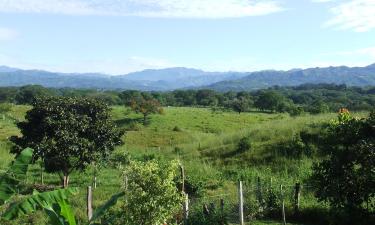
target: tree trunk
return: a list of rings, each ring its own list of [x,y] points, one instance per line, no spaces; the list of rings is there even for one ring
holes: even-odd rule
[[[64,173],[63,178],[63,188],[68,188],[69,182],[69,175],[70,174]]]
[[[145,114],[144,113],[143,122],[144,127],[146,124],[147,119],[147,115]]]

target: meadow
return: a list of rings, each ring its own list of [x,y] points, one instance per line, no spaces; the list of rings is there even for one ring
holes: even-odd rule
[[[191,192],[191,210],[201,210],[203,204],[218,203],[220,199],[224,200],[226,209],[231,222],[236,223],[237,180],[244,181],[246,220],[256,224],[280,224],[280,217],[278,213],[274,215],[262,215],[255,201],[259,188],[277,191],[280,184],[284,185],[287,216],[287,222],[292,212],[292,198],[294,184],[298,182],[306,184],[301,197],[301,212],[305,215],[303,223],[293,218],[293,224],[313,224],[318,222],[317,213],[327,214],[327,205],[316,200],[313,195],[312,187],[309,187],[308,180],[313,162],[319,161],[319,157],[310,157],[288,158],[281,154],[277,147],[281,143],[291,140],[300,132],[306,130],[313,131],[322,124],[336,117],[336,113],[330,113],[314,115],[306,114],[294,117],[281,113],[264,113],[256,111],[241,114],[230,111],[213,110],[209,108],[171,107],[165,107],[162,115],[152,115],[147,126],[141,125],[142,116],[134,113],[130,109],[120,106],[114,106],[112,110],[112,116],[117,125],[127,131],[123,137],[124,145],[117,147],[109,163],[98,167],[91,166],[82,173],[73,173],[71,177],[71,186],[80,187],[80,194],[71,201],[78,219],[78,223],[86,221],[85,197],[87,186],[92,185],[95,170],[98,169],[97,182],[97,187],[94,191],[94,208],[106,200],[120,189],[123,184],[123,178],[120,164],[122,159],[132,158],[140,160],[157,159],[161,161],[168,161],[172,159],[179,159],[184,167],[187,179],[187,187]],[[0,170],[2,174],[11,162],[14,156],[9,153],[11,144],[8,138],[13,135],[19,135],[19,131],[15,125],[17,121],[23,120],[29,106],[13,106],[12,110],[0,122]],[[44,174],[44,185],[41,186],[40,167],[37,163],[29,169],[25,190],[20,190],[20,195],[31,192],[32,188],[48,190],[60,185],[59,177],[55,174]],[[24,217],[12,222],[2,222],[6,224],[46,224],[47,222],[41,211],[28,217]],[[237,153],[236,148],[242,137],[249,137],[251,141],[251,150]],[[366,112],[357,113],[358,117],[366,116]]]

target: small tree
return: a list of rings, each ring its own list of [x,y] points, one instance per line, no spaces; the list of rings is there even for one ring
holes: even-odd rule
[[[33,108],[27,112],[25,121],[17,124],[21,131],[22,135],[21,137],[14,136],[10,139],[16,144],[12,150],[13,153],[20,153],[21,149],[28,147],[35,149],[34,154],[34,160],[42,159],[47,172],[57,172],[61,175],[63,186],[67,188],[69,181],[69,174],[74,170],[84,170],[90,163],[107,158],[116,145],[120,144],[123,132],[117,129],[110,119],[110,110],[108,106],[102,102],[94,99],[78,98],[49,97],[36,100],[33,104]]]
[[[128,179],[127,194],[127,199],[124,208],[124,215],[126,224],[136,225],[141,224],[163,224],[173,218],[174,214],[178,212],[181,206],[183,199],[183,195],[178,189],[175,180],[177,176],[178,166],[178,162],[174,161],[163,165],[153,160],[146,162],[138,162],[132,161],[124,172]]]
[[[249,110],[251,105],[251,101],[248,99],[244,97],[240,97],[239,99],[236,99],[232,102],[231,107],[232,109],[240,114],[242,112],[248,111]]]
[[[143,114],[143,124],[146,125],[147,123],[147,117],[151,114],[157,114],[155,113],[161,114],[163,113],[163,109],[158,101],[155,99],[135,98],[136,99],[132,99],[130,106],[134,112]]]
[[[358,209],[362,209],[370,199],[375,197],[375,138],[375,112],[371,113],[369,117],[365,119],[358,119],[351,116],[347,110],[341,110],[338,120],[333,121],[329,126],[326,132],[324,145],[321,147],[327,155],[327,159],[314,166],[312,179],[317,187],[316,195],[321,200],[327,201],[337,208]]]

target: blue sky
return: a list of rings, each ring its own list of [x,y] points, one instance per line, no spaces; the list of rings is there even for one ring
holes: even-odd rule
[[[0,64],[27,69],[41,69],[64,72],[101,72],[111,74],[121,74],[146,69],[184,66],[212,71],[253,71],[267,69],[285,69],[344,65],[353,66],[364,66],[375,62],[375,0],[0,0]]]

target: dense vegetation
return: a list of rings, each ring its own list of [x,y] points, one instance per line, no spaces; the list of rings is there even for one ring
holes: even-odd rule
[[[142,92],[133,90],[123,91],[100,91],[92,89],[83,90],[77,89],[50,89],[39,86],[32,86],[0,88],[0,102],[9,102],[19,104],[31,104],[37,97],[44,96],[85,97],[93,98],[102,100],[110,105],[126,105],[130,106],[131,101],[142,99],[148,100],[153,99],[157,100],[162,106],[169,106],[210,107],[214,109],[232,109],[237,112],[247,112],[256,108],[260,110],[274,112],[288,112],[292,115],[297,115],[305,112],[309,112],[314,114],[328,112],[337,112],[341,108],[346,108],[352,111],[370,110],[375,104],[375,87],[362,88],[358,87],[348,87],[344,85],[322,84],[306,84],[301,86],[291,87],[275,87],[267,89],[249,92],[217,92],[210,90],[179,90],[168,92]]]
[[[238,220],[237,203],[237,180],[244,181],[245,216],[246,221],[262,224],[264,220],[275,220],[264,223],[273,224],[281,219],[280,210],[284,201],[287,221],[302,224],[372,224],[374,219],[374,193],[372,188],[374,179],[374,132],[374,114],[369,114],[374,96],[371,88],[350,88],[332,85],[307,85],[293,88],[274,88],[255,92],[221,93],[205,90],[156,93],[132,91],[118,92],[101,92],[90,90],[65,90],[46,89],[36,86],[22,87],[28,89],[40,88],[52,95],[67,96],[64,92],[70,93],[69,97],[86,97],[87,104],[97,105],[97,101],[91,98],[117,99],[120,106],[112,106],[107,119],[119,128],[128,131],[120,138],[124,144],[116,147],[114,151],[94,164],[86,163],[84,167],[71,173],[71,186],[79,189],[73,197],[64,197],[61,207],[68,201],[78,224],[88,224],[85,209],[86,187],[97,180],[97,187],[94,191],[94,209],[100,209],[114,195],[119,204],[113,204],[97,223],[123,224],[125,220],[129,224],[148,224],[151,217],[160,222],[181,221],[182,188],[190,197],[190,214],[187,224],[236,224]],[[34,107],[5,103],[0,117],[0,171],[5,172],[14,157],[10,152],[13,146],[8,137],[22,134],[16,125],[31,120],[23,117],[38,109],[37,103],[44,94],[31,96]],[[25,179],[18,183],[13,196],[0,209],[0,214],[8,210],[11,203],[21,203],[32,196],[33,188],[41,194],[54,190],[61,185],[58,174],[51,172],[42,175],[39,163],[30,165]],[[42,211],[35,211],[29,216],[16,216],[12,221],[0,220],[0,224],[49,224],[48,219]],[[302,186],[300,207],[295,211],[294,190],[297,182]],[[337,118],[336,107],[357,105],[364,101],[366,107],[351,108],[359,111],[350,113],[343,109]],[[164,105],[163,113],[147,114],[148,123],[144,124],[143,107],[157,113],[160,109],[160,105]],[[63,127],[62,131],[71,132],[90,126],[84,124],[81,126]],[[181,183],[178,163],[185,167],[185,183]],[[69,108],[63,112],[56,110],[55,114],[63,116],[77,113]],[[7,100],[14,103],[21,89],[13,88],[14,95]],[[294,97],[308,95],[312,97],[299,102]],[[317,105],[325,110],[309,111],[309,107]],[[84,116],[80,115],[74,124],[82,124]],[[283,110],[294,106],[300,113]],[[54,124],[60,120],[52,121],[46,117],[46,124]],[[339,102],[343,96],[351,100]],[[56,215],[64,217],[56,207]],[[77,135],[87,144],[85,136]],[[279,185],[284,185],[284,191],[280,192]],[[172,107],[187,105],[196,107]],[[323,105],[315,103],[318,98]],[[45,136],[45,140],[56,138]],[[46,99],[66,99],[60,97]],[[339,152],[341,157],[335,157]],[[222,198],[224,205],[220,204]]]

